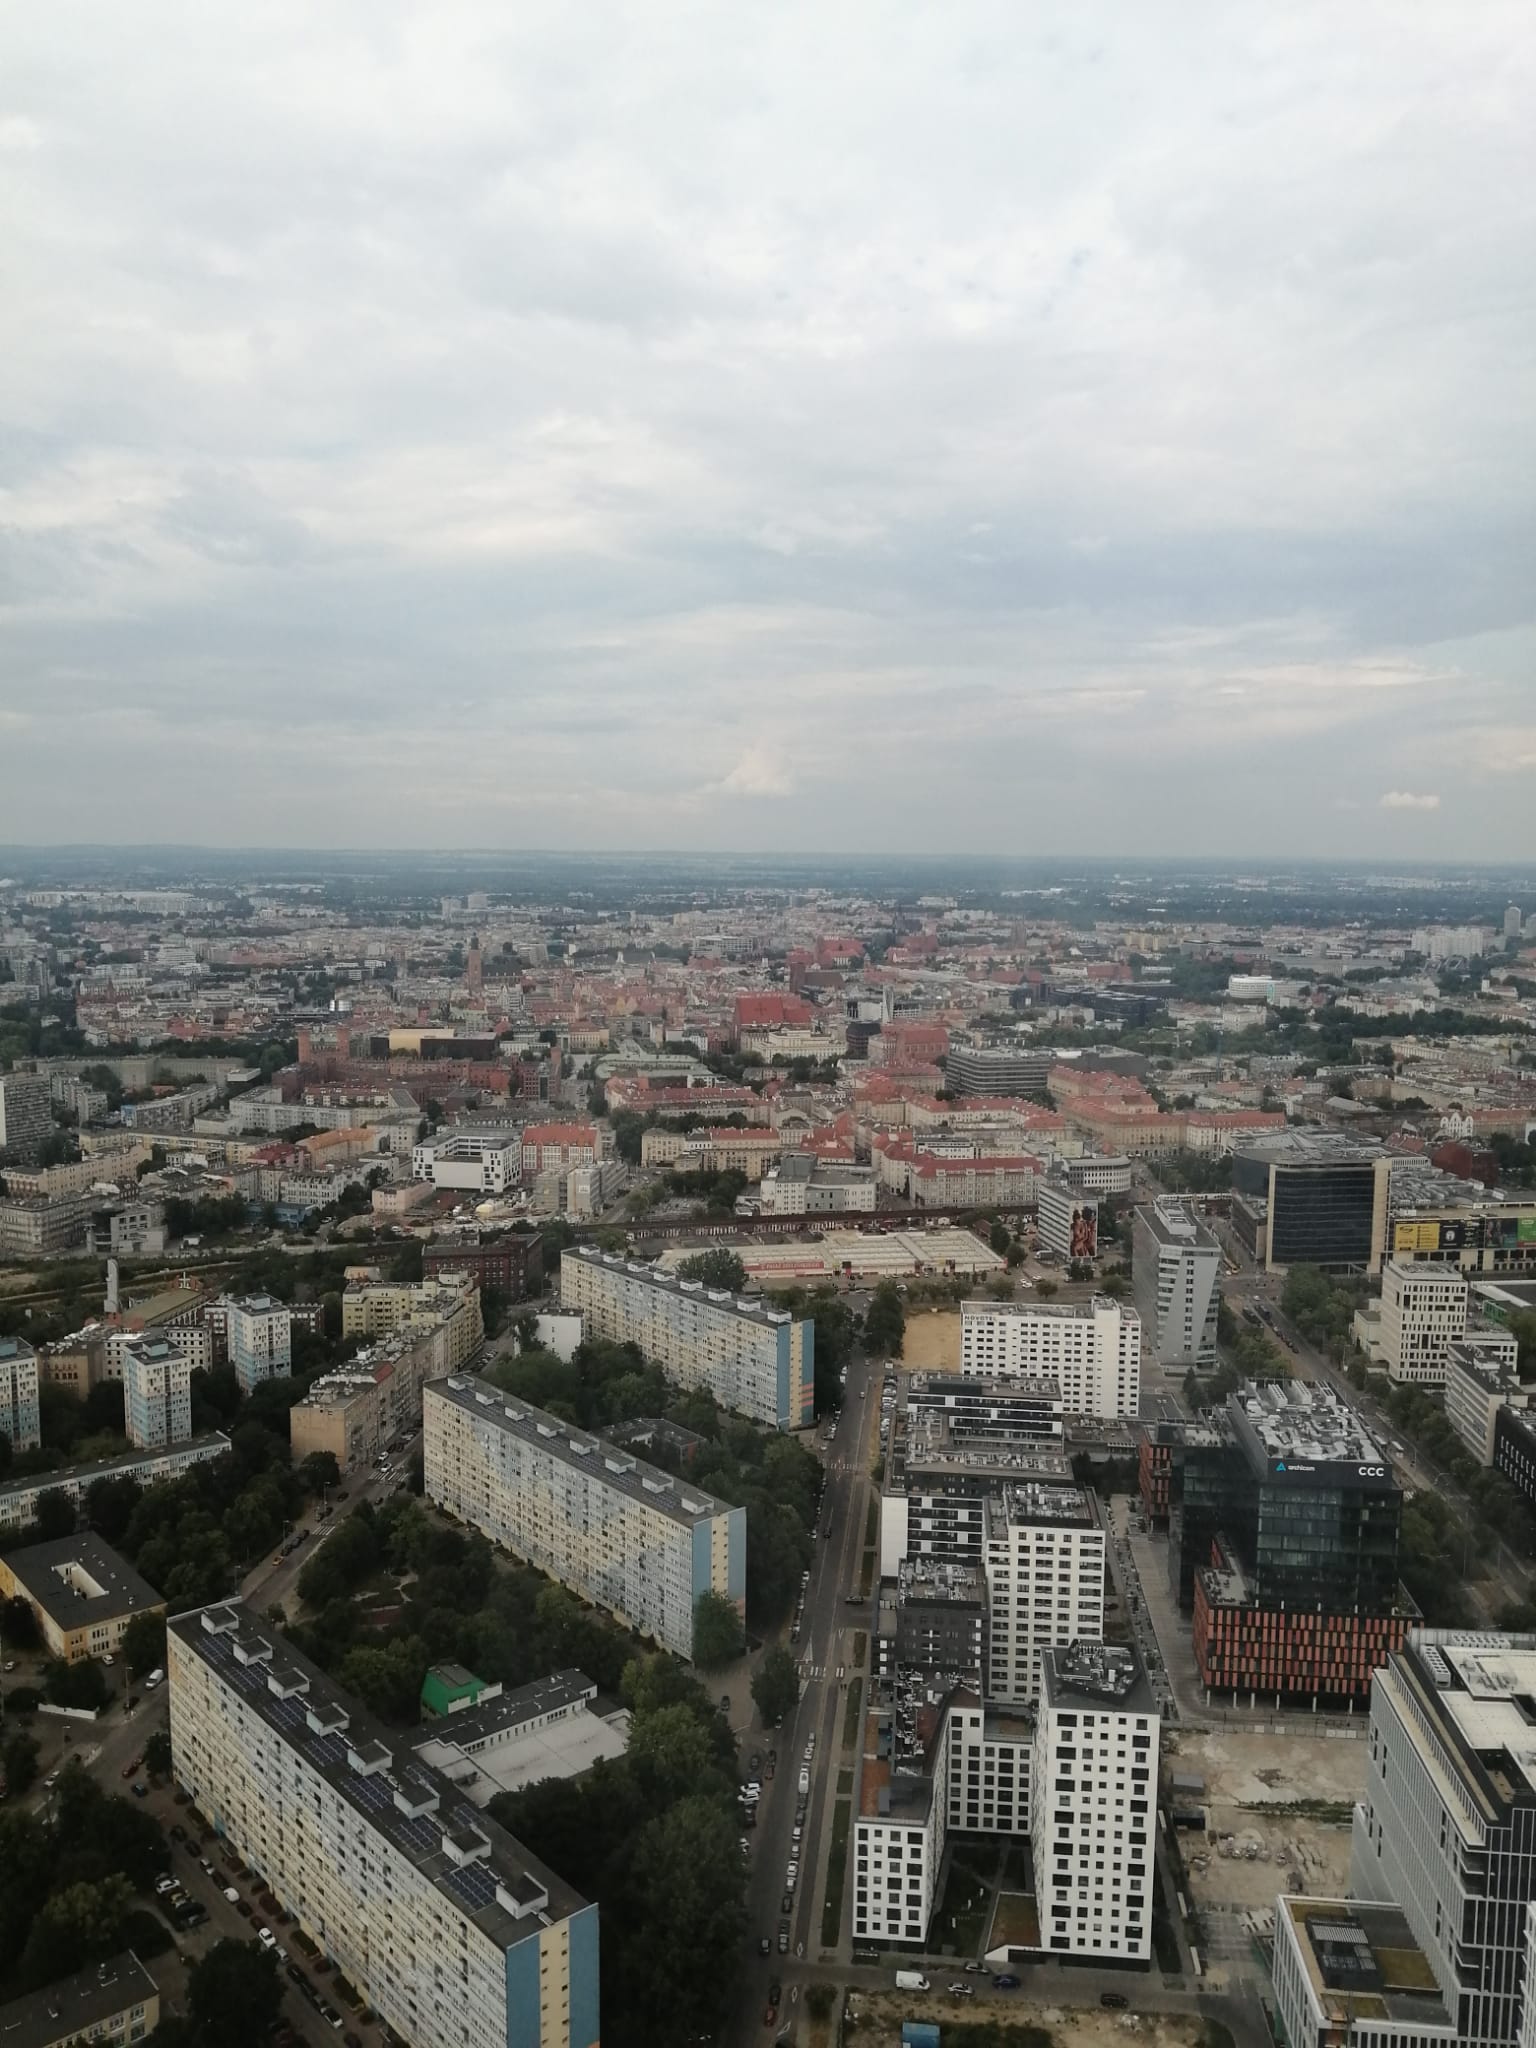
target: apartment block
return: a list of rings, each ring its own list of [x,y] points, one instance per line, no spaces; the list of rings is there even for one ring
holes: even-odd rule
[[[479,1193],[502,1193],[518,1184],[521,1177],[522,1147],[520,1134],[497,1125],[487,1129],[463,1127],[442,1132],[435,1138],[418,1142],[412,1153],[412,1177],[445,1189]]]
[[[423,1278],[431,1280],[453,1272],[467,1273],[480,1289],[495,1288],[511,1302],[539,1293],[543,1278],[543,1246],[541,1234],[533,1230],[509,1230],[500,1233],[457,1240],[438,1240],[426,1246],[423,1257]]]
[[[904,1559],[980,1567],[986,1555],[986,1506],[1011,1488],[1030,1484],[1067,1485],[1071,1470],[1065,1461],[1061,1394],[1053,1380],[968,1381],[955,1374],[912,1375],[905,1385],[905,1402],[893,1411],[894,1426],[887,1444],[880,1510],[881,1578],[894,1579]]]
[[[81,2042],[137,2043],[146,2040],[160,2024],[159,1988],[132,1951],[126,1949],[101,1962],[0,2005],[0,2038],[8,2048],[74,2048]]]
[[[963,1304],[961,1312],[961,1372],[967,1376],[991,1379],[1013,1375],[1055,1378],[1061,1388],[1063,1406],[1067,1414],[1116,1419],[1138,1415],[1142,1324],[1136,1310],[1104,1295],[1082,1304]]]
[[[61,1492],[77,1511],[84,1505],[91,1487],[103,1479],[131,1478],[144,1488],[177,1476],[194,1465],[229,1453],[229,1437],[217,1431],[178,1445],[0,1482],[0,1534],[30,1526],[36,1519],[38,1502],[45,1492]]]
[[[1098,1256],[1098,1200],[1065,1180],[1041,1179],[1036,1191],[1037,1227],[1040,1246],[1065,1260],[1092,1260]]]
[[[1499,1409],[1506,1407],[1524,1414],[1530,1413],[1536,1390],[1522,1383],[1518,1374],[1518,1342],[1511,1331],[1490,1328],[1468,1331],[1464,1337],[1452,1340],[1447,1348],[1444,1399],[1447,1418],[1479,1463],[1487,1468],[1494,1464]]]
[[[129,1319],[140,1327],[124,1327],[107,1330],[104,1339],[104,1376],[109,1380],[125,1380],[127,1358],[133,1347],[149,1337],[169,1346],[185,1360],[188,1371],[210,1369],[215,1359],[213,1332],[207,1323],[200,1320],[177,1322],[161,1319],[141,1323],[137,1315]]]
[[[7,1437],[12,1452],[38,1448],[41,1444],[38,1357],[31,1347],[18,1337],[0,1337],[0,1433]]]
[[[1042,1945],[1045,1952],[1145,1964],[1150,1959],[1160,1720],[1147,1680],[1132,1650],[1082,1642],[1047,1650],[1042,1661],[1030,1829]]]
[[[989,1596],[988,1662],[983,1679],[988,1702],[1013,1706],[1035,1702],[1041,1687],[1042,1657],[1049,1648],[1079,1640],[1101,1640],[1103,1633],[1106,1540],[1093,1493],[1075,1485],[1028,1482],[1007,1488],[1000,1499],[988,1501],[985,1520],[985,1567]]]
[[[1531,1740],[1530,1700],[1536,1693],[1536,1636],[1422,1629],[1377,1674],[1372,1692],[1364,1795],[1354,1810],[1350,1890],[1356,1899],[1399,1907],[1425,1958],[1459,2048],[1511,2048],[1519,2038],[1525,1992],[1530,1907],[1536,1888],[1536,1753]]]
[[[80,1194],[44,1195],[11,1194],[0,1198],[0,1258],[29,1259],[52,1258],[83,1247],[90,1211],[86,1198]]]
[[[450,1312],[439,1322],[406,1323],[360,1351],[349,1364],[319,1378],[290,1412],[290,1438],[296,1460],[316,1451],[330,1451],[343,1472],[369,1466],[392,1437],[420,1426],[424,1386],[464,1363],[459,1341],[464,1334],[462,1308],[478,1296],[476,1289],[449,1284],[439,1291]]]
[[[31,1607],[45,1648],[52,1657],[69,1663],[118,1653],[127,1624],[139,1613],[164,1614],[167,1602],[121,1557],[91,1531],[59,1540],[24,1547],[0,1557],[0,1599],[22,1598]]]
[[[611,1149],[612,1135],[593,1124],[571,1123],[545,1123],[526,1126],[521,1135],[520,1165],[523,1181],[532,1182],[539,1174],[552,1170],[565,1172],[574,1167],[586,1167],[601,1163]]]
[[[632,1453],[500,1393],[480,1380],[454,1375],[425,1389],[425,1492],[434,1503],[683,1658],[692,1656],[695,1603],[708,1590],[745,1606],[745,1514],[635,1457]]]
[[[598,1914],[400,1737],[391,1734],[251,1610],[237,1602],[183,1613],[170,1623],[167,1662],[175,1778],[216,1830],[257,1873],[306,1934],[398,2035],[425,2048],[599,2048]]]
[[[291,1362],[291,1318],[287,1305],[271,1296],[259,1295],[229,1300],[226,1311],[228,1354],[242,1393],[248,1395],[264,1380],[288,1375]]]
[[[155,1448],[189,1438],[192,1433],[191,1402],[192,1362],[173,1340],[173,1332],[145,1334],[129,1340],[121,1356],[126,1432],[130,1442],[141,1449]]]
[[[0,1154],[15,1165],[27,1165],[36,1161],[53,1129],[50,1082],[47,1073],[12,1072],[0,1075]]]
[[[579,1246],[561,1253],[561,1306],[583,1314],[586,1337],[633,1343],[682,1388],[706,1388],[721,1406],[773,1427],[793,1430],[814,1421],[814,1326],[810,1319],[797,1319],[758,1300],[738,1297],[616,1255]]]
[[[343,1335],[347,1337],[378,1338],[399,1331],[434,1332],[440,1363],[426,1377],[458,1368],[475,1357],[485,1339],[478,1282],[468,1273],[454,1270],[417,1283],[374,1280],[349,1282],[343,1294]]]
[[[1149,1355],[1164,1367],[1214,1367],[1217,1362],[1217,1338],[1222,1252],[1216,1237],[1197,1219],[1190,1205],[1165,1197],[1133,1212],[1133,1292]]]
[[[1441,1388],[1445,1383],[1449,1344],[1466,1334],[1470,1285],[1457,1270],[1421,1264],[1408,1264],[1389,1260],[1382,1273],[1380,1341],[1390,1379],[1395,1383]]]

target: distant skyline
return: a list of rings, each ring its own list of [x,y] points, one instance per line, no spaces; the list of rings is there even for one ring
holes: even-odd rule
[[[0,303],[0,841],[335,848],[879,853],[1499,865],[1536,856],[1536,377],[1526,279],[1536,241],[1536,48],[1525,9],[1077,4],[617,6],[365,5],[114,9],[90,0],[10,21],[0,103],[8,287]]]

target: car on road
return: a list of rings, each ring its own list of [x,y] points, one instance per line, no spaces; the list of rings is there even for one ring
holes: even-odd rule
[[[1018,1976],[1010,1973],[995,1975],[992,1980],[993,1988],[999,1990],[1015,1990],[1019,1988],[1021,1981]]]
[[[975,1996],[974,1987],[962,1981],[957,1980],[948,1986],[949,1995],[968,1998]]]
[[[798,1876],[798,1860],[791,1859],[787,1865],[787,1876],[792,1880]]]
[[[141,1781],[136,1781],[131,1787],[133,1795],[141,1799],[146,1797],[148,1789],[145,1783]]]
[[[161,1896],[167,1895],[176,1889],[176,1881],[169,1873],[165,1873],[156,1879],[154,1888],[156,1895]]]
[[[968,1961],[964,1966],[965,1971],[970,1974],[985,1974],[988,1966],[979,1960]]]
[[[1118,2010],[1126,2008],[1129,2003],[1127,1996],[1121,1993],[1112,1991],[1106,1991],[1100,1994],[1100,2005],[1105,2008]]]
[[[765,1935],[759,1939],[758,1948],[760,1956],[767,1957],[772,1953],[772,1942],[771,1937]]]
[[[763,1764],[762,1753],[754,1751],[749,1758],[748,1767],[754,1778],[761,1771]]]
[[[235,1887],[231,1886],[223,1887],[223,1896],[230,1904],[238,1904],[240,1895]]]
[[[792,1891],[786,1890],[781,1899],[781,1913],[788,1915],[793,1911],[793,1896]]]
[[[272,1949],[277,1946],[276,1938],[268,1927],[258,1925],[253,1929],[263,1948]]]
[[[790,1929],[788,1919],[782,1919],[779,1925],[777,1936],[777,1944],[778,1952],[782,1954],[787,1953],[789,1948]]]
[[[771,2027],[776,2024],[778,2017],[778,2009],[776,2005],[770,2002],[765,2007],[763,2017],[763,2023],[765,2027]]]
[[[125,1764],[120,1774],[121,1778],[125,1781],[131,1779],[139,1769],[142,1761],[141,1757],[134,1757]]]

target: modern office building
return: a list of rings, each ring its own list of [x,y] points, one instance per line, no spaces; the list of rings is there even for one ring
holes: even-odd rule
[[[271,1378],[287,1376],[291,1363],[291,1317],[286,1304],[267,1294],[229,1300],[226,1325],[229,1358],[242,1393],[249,1395],[259,1383]]]
[[[708,1590],[745,1607],[745,1510],[721,1502],[595,1435],[570,1426],[477,1380],[454,1375],[425,1388],[425,1493],[434,1503],[678,1655],[691,1658],[696,1602]]]
[[[1437,1266],[1401,1264],[1394,1260],[1387,1263],[1382,1274],[1380,1345],[1390,1379],[1395,1383],[1439,1388],[1445,1384],[1447,1351],[1451,1343],[1466,1333],[1469,1295],[1469,1282],[1456,1270]]]
[[[0,1337],[0,1433],[7,1437],[12,1452],[38,1448],[41,1444],[38,1358],[32,1347],[18,1337]]]
[[[1536,1417],[1503,1402],[1495,1411],[1493,1468],[1505,1477],[1532,1503],[1536,1505]]]
[[[1455,2048],[1460,2048],[1455,2026],[1435,1983],[1433,1970],[1402,1910],[1392,1903],[1282,1895],[1276,1902],[1272,1978],[1279,2038],[1289,2048]]]
[[[814,1421],[814,1325],[755,1299],[715,1290],[662,1269],[581,1246],[561,1253],[561,1306],[583,1314],[586,1337],[636,1345],[682,1388],[705,1388],[725,1408],[780,1429],[807,1427]]]
[[[421,2048],[599,2048],[598,1909],[582,1900],[399,1736],[387,1730],[243,1603],[231,1602],[176,1616],[168,1633],[170,1725],[175,1775],[198,1809],[294,1917],[299,1927],[397,2034]]]
[[[1513,1332],[1502,1329],[1474,1329],[1447,1346],[1444,1388],[1445,1416],[1481,1465],[1488,1467],[1494,1464],[1498,1411],[1505,1406],[1527,1415],[1536,1399],[1536,1389],[1521,1381],[1518,1374],[1518,1342]]]
[[[50,1656],[66,1662],[117,1654],[127,1625],[138,1613],[165,1613],[166,1602],[130,1565],[91,1531],[55,1541],[25,1546],[0,1557],[0,1599],[24,1598],[32,1609],[42,1641]]]
[[[1193,1615],[1192,1640],[1201,1682],[1215,1693],[1362,1702],[1370,1691],[1371,1675],[1403,1641],[1414,1616],[1397,1580],[1402,1497],[1389,1461],[1350,1407],[1318,1384],[1247,1384],[1198,1423],[1149,1425],[1167,1462],[1161,1481],[1169,1515],[1171,1562],[1181,1602]]]
[[[147,2039],[160,2024],[159,1988],[131,1950],[124,1950],[101,1962],[0,2005],[0,2039],[7,2048],[77,2048],[77,2044],[95,2042],[130,2045]]]
[[[50,1081],[46,1073],[11,1072],[0,1075],[0,1153],[6,1163],[21,1166],[36,1163],[53,1129]]]
[[[982,1679],[987,1702],[1010,1707],[1032,1703],[1040,1696],[1042,1657],[1051,1646],[1103,1638],[1106,1539],[1094,1494],[1078,1485],[1034,1482],[1014,1485],[986,1504],[984,1558],[989,1597],[988,1660]]]
[[[1135,1309],[1106,1296],[1096,1296],[1088,1303],[1059,1305],[964,1303],[961,1312],[961,1371],[965,1376],[994,1379],[1015,1375],[1053,1378],[1060,1384],[1064,1412],[1107,1419],[1137,1416],[1140,1393],[1141,1322]]]
[[[1217,1364],[1217,1338],[1222,1252],[1215,1235],[1199,1221],[1190,1204],[1166,1197],[1134,1210],[1132,1272],[1134,1297],[1148,1354],[1165,1368],[1211,1368]]]
[[[1362,1144],[1342,1133],[1286,1131],[1272,1138],[1249,1141],[1233,1153],[1233,1187],[1239,1195],[1264,1202],[1267,1221],[1265,1256],[1268,1270],[1284,1269],[1293,1264],[1313,1264],[1335,1271],[1370,1271],[1385,1239],[1391,1162],[1379,1147]]]
[[[1150,1959],[1160,1734],[1160,1718],[1147,1680],[1133,1651],[1093,1641],[1046,1650],[1042,1664],[1030,1829],[1042,1948],[1046,1953],[1144,1964]]]
[[[1042,1093],[1058,1056],[1050,1049],[1036,1049],[1022,1045],[966,1046],[951,1044],[945,1058],[945,1080],[948,1090],[959,1096],[1016,1097]]]
[[[0,1482],[0,1534],[28,1526],[36,1520],[38,1503],[45,1493],[60,1492],[77,1511],[85,1504],[92,1486],[105,1479],[131,1478],[144,1488],[177,1476],[194,1465],[227,1454],[230,1447],[228,1436],[215,1432],[168,1447]]]
[[[1536,1890],[1536,1745],[1533,1741],[1531,1699],[1536,1696],[1536,1636],[1422,1629],[1378,1673],[1372,1690],[1365,1793],[1354,1812],[1350,1888],[1356,1899],[1399,1907],[1426,1959],[1459,2048],[1512,2048],[1519,2037],[1525,1991],[1529,1917]]]
[[[477,1193],[501,1194],[520,1184],[522,1168],[522,1133],[500,1125],[485,1127],[459,1126],[417,1143],[412,1152],[412,1177],[443,1189]]]
[[[185,1351],[174,1342],[171,1333],[133,1337],[122,1349],[122,1369],[126,1433],[130,1442],[141,1449],[155,1448],[189,1438],[192,1433],[191,1396],[192,1363]]]

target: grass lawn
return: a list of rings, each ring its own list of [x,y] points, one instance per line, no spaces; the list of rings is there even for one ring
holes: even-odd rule
[[[845,1704],[842,1735],[842,1746],[845,1751],[853,1749],[858,1741],[861,1725],[863,1694],[863,1678],[856,1678],[851,1682]]]
[[[824,1949],[836,1948],[840,1933],[847,1847],[851,1816],[851,1800],[839,1799],[835,1805],[823,1906],[821,1940]]]
[[[976,1955],[986,1930],[991,1900],[990,1890],[991,1864],[984,1873],[957,1855],[951,1861],[942,1898],[932,1921],[927,1945],[931,1951],[953,1950],[957,1955],[968,1958]]]

